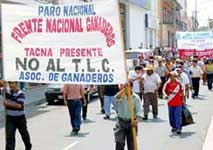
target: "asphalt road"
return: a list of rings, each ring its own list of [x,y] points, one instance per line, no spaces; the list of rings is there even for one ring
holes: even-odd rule
[[[100,109],[100,104],[98,100],[89,103],[88,121],[83,122],[79,136],[70,136],[71,129],[69,120],[68,109],[64,106],[48,106],[45,104],[35,107],[32,111],[33,116],[27,120],[32,140],[34,150],[108,150],[113,150],[115,145],[113,130],[115,123],[115,114],[113,114],[111,120],[103,120],[103,115],[99,113]],[[170,132],[170,127],[168,121],[168,114],[166,100],[159,100],[159,119],[154,120],[150,113],[150,119],[139,123],[138,148],[141,150],[201,150],[208,130],[210,121],[212,117],[213,111],[212,107],[213,105],[213,92],[209,92],[206,86],[201,86],[200,98],[196,100],[191,99],[187,101],[188,107],[192,112],[195,124],[183,128],[183,132],[181,136],[173,136]],[[23,150],[23,144],[18,133],[17,136],[17,150]],[[0,140],[0,149],[4,148],[4,140]],[[4,135],[4,128],[0,128],[0,134]],[[2,139],[4,139],[3,135]]]
[[[35,108],[34,107],[43,103],[46,102],[45,97],[45,93],[44,95],[45,89],[48,86],[46,85],[38,85],[40,86],[31,87],[31,88],[26,90],[26,94],[25,109],[27,113],[28,117],[29,117],[33,116],[32,112],[36,112],[37,111],[32,111],[32,109],[34,110]],[[0,127],[2,127],[4,123],[4,108],[2,104],[3,98],[4,97],[0,96]]]

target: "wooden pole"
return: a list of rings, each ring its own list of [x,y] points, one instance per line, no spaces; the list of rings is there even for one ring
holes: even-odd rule
[[[5,134],[5,143],[6,145],[7,137],[7,128],[6,130],[7,122],[7,112],[5,106],[4,109],[4,120]],[[2,90],[3,102],[6,98],[6,83],[7,82],[3,81],[3,85],[2,89],[3,88]]]
[[[121,39],[123,54],[123,59],[125,64],[125,68],[126,74],[125,73],[126,78],[126,82],[128,82],[128,69],[126,59],[124,45],[123,32],[121,23],[120,10],[119,1],[117,0],[118,10],[120,27]],[[130,85],[131,84],[127,84],[127,88],[126,86],[128,93],[127,91],[128,105],[130,114],[131,122],[131,123],[133,122],[135,118],[133,106],[132,99],[132,95]],[[138,150],[137,140],[136,135],[136,127],[134,127],[132,126],[133,142],[134,146],[134,150]]]
[[[134,110],[132,100],[132,94],[130,84],[128,84],[127,87],[127,91],[128,103],[129,109],[131,120],[131,122],[133,122],[135,118],[134,114]],[[136,127],[134,126],[132,126],[133,139],[134,149],[134,150],[138,150],[137,139],[136,131]]]

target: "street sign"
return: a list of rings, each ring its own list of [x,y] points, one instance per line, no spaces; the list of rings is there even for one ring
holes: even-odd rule
[[[119,16],[118,4],[117,0],[107,0],[88,3],[73,3],[65,5],[18,5],[2,4],[2,27],[3,37],[3,66],[4,80],[9,81],[33,82],[40,83],[64,83],[87,84],[111,84],[126,83],[126,75],[124,55],[122,46],[123,42],[122,40]]]

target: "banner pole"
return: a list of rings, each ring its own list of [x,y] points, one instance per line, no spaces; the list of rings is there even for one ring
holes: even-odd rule
[[[5,106],[4,108],[4,119],[5,133],[5,144],[6,146],[7,138],[7,112]],[[6,83],[7,82],[3,81],[4,85],[3,86],[3,97],[4,99],[3,100],[7,99],[6,98]]]
[[[3,91],[2,89],[3,102],[6,98],[6,85],[4,71],[5,68],[3,58],[4,60],[4,44],[3,39],[4,41],[3,36],[3,27],[4,29],[2,15],[3,14],[2,7],[2,2],[0,6],[1,8],[1,25],[0,23],[1,27],[1,37],[2,45],[1,43],[2,54],[1,65],[0,63],[2,71],[1,69],[0,71],[1,75],[1,79],[3,82]],[[4,118],[5,134],[5,146],[6,148],[7,136],[7,113],[5,105],[4,107],[3,105],[4,109]]]
[[[128,83],[128,69],[126,59],[124,46],[123,31],[122,29],[121,31],[122,27],[121,20],[120,11],[119,0],[117,0],[118,9],[118,13],[120,26],[121,40],[122,40],[121,43],[123,54],[123,58],[125,65],[125,70],[126,82]],[[130,85],[131,84],[127,84],[127,91],[128,105],[130,114],[131,122],[132,124],[134,120],[135,119],[134,114],[134,112],[132,100],[132,94]],[[134,150],[138,150],[137,140],[136,135],[136,127],[134,126],[132,126],[132,131],[133,137],[132,141],[133,139]]]

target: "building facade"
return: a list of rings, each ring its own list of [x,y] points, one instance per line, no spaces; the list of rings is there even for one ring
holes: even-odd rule
[[[187,31],[191,30],[191,24],[190,20],[188,16],[187,10],[188,8],[187,4],[187,0],[178,0],[179,4],[182,6],[181,13],[181,17],[182,27],[182,31]]]
[[[149,48],[154,48],[158,46],[157,41],[158,41],[157,36],[157,22],[158,24],[157,17],[157,1],[151,1],[151,5],[150,10],[149,9],[145,15],[145,32],[146,32],[145,34],[146,46],[144,47]]]
[[[158,0],[158,23],[159,21],[158,28],[158,34],[159,41],[158,45],[162,47],[172,47],[172,48],[176,47],[176,39],[175,37],[176,31],[182,31],[181,11],[182,7],[177,0]]]

